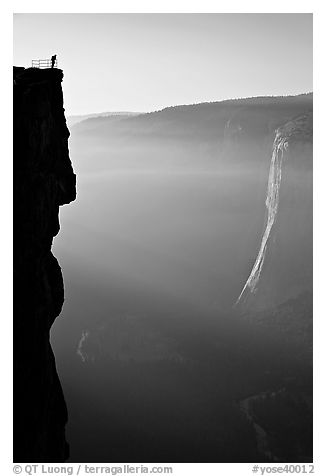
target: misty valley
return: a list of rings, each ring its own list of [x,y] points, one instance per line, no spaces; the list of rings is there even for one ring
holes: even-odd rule
[[[109,113],[68,119],[70,156],[77,176],[77,201],[60,209],[61,232],[54,240],[54,252],[63,270],[65,286],[65,304],[51,331],[51,341],[69,413],[67,432],[71,462],[312,462],[312,93],[297,96],[252,98],[172,107],[150,113]]]

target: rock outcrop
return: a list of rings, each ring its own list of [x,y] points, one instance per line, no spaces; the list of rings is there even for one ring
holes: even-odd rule
[[[260,246],[255,262],[236,304],[265,308],[280,304],[303,293],[312,292],[312,216],[313,195],[312,178],[313,163],[312,142],[313,138],[312,121],[312,111],[308,111],[299,115],[277,128],[273,144],[266,199],[266,213],[265,224]]]
[[[14,462],[62,462],[68,458],[68,446],[65,439],[65,425],[67,421],[67,410],[49,339],[50,329],[55,319],[60,313],[64,300],[64,289],[61,269],[51,250],[53,238],[59,231],[59,206],[73,201],[76,196],[76,179],[69,156],[68,143],[69,134],[64,113],[62,87],[63,72],[58,69],[15,68],[14,73],[14,270]]]

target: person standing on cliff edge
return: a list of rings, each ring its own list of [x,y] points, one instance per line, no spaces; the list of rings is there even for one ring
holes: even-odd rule
[[[51,68],[55,68],[54,67],[56,60],[56,54],[52,56],[51,59]]]

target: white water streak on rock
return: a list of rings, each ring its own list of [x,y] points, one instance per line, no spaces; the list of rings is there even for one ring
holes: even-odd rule
[[[84,362],[88,360],[88,354],[83,350],[83,346],[89,335],[89,331],[85,330],[87,331],[83,331],[82,334],[81,338],[78,344],[77,351],[77,356],[78,354],[83,362]]]
[[[267,220],[265,229],[258,254],[250,274],[235,304],[238,304],[247,290],[253,293],[256,291],[263,265],[265,257],[268,241],[270,237],[271,231],[275,221],[278,209],[279,201],[279,196],[282,173],[282,164],[284,153],[288,146],[288,137],[285,135],[278,129],[274,140],[271,164],[269,174],[267,195],[266,200],[267,216]]]

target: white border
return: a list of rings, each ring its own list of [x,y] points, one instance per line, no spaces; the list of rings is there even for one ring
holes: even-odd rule
[[[93,2],[60,0],[54,1],[21,1],[6,2],[1,8],[0,22],[1,66],[1,125],[2,137],[1,178],[0,197],[2,208],[2,225],[0,234],[2,255],[1,292],[2,336],[0,361],[2,382],[1,389],[1,461],[0,472],[7,475],[12,474],[11,454],[12,450],[12,222],[12,88],[12,50],[10,46],[12,42],[12,13],[34,12],[51,13],[61,13],[152,12],[206,12],[229,13],[300,13],[314,13],[314,177],[314,314],[315,321],[314,332],[314,453],[315,474],[326,475],[325,452],[325,367],[325,318],[323,296],[323,285],[326,267],[324,253],[326,233],[324,229],[325,211],[324,192],[326,176],[324,145],[323,137],[326,124],[324,97],[323,91],[326,87],[325,72],[325,49],[326,41],[324,32],[326,28],[325,10],[322,2],[312,1],[277,1],[272,2],[242,1],[214,2],[210,1],[190,2],[172,0],[158,1],[107,1],[91,0]],[[174,464],[174,475],[189,475],[194,474],[217,475],[252,474],[253,463],[243,464]]]

